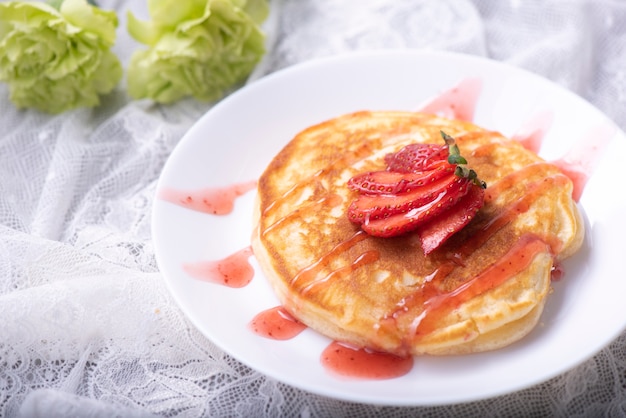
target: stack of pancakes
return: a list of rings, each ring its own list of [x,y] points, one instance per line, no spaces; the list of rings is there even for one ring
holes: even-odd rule
[[[516,142],[472,124],[420,113],[379,111],[353,113],[315,125],[299,133],[273,160],[259,179],[255,216],[256,226],[252,242],[254,253],[283,306],[298,320],[332,339],[357,346],[402,355],[471,353],[500,348],[522,338],[537,324],[551,286],[551,271],[561,260],[573,254],[582,244],[584,230],[580,215],[572,198],[573,183],[562,172]],[[441,143],[441,130],[454,137],[468,164],[487,185],[484,205],[469,225],[428,256],[424,255],[417,235],[411,233],[391,238],[377,238],[368,235],[347,218],[347,209],[357,193],[347,187],[348,180],[359,173],[385,169],[385,155],[396,152],[409,143]]]

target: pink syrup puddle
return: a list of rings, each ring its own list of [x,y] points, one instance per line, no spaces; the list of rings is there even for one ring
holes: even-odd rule
[[[551,280],[555,282],[557,282],[561,280],[565,275],[565,271],[562,266],[562,265],[557,263],[552,267],[551,272]]]
[[[224,187],[212,188],[207,188],[191,191],[186,191],[169,188],[161,188],[158,193],[158,197],[163,200],[186,208],[191,210],[214,215],[225,215],[231,213],[234,207],[234,203],[235,199],[255,188],[257,183],[255,180],[249,182],[239,183]]]
[[[256,315],[250,323],[249,326],[254,333],[263,337],[276,340],[287,340],[295,337],[308,327],[298,321],[285,310],[282,306],[277,306],[263,311]]]
[[[598,125],[587,132],[569,152],[559,159],[550,162],[560,168],[562,172],[570,178],[574,185],[572,196],[575,201],[579,201],[588,180],[595,170],[602,154],[608,144],[613,137],[616,130],[614,126],[607,125]]]
[[[457,86],[445,91],[418,108],[418,112],[429,113],[444,117],[471,122],[473,120],[476,106],[482,87],[482,80],[478,78],[468,78],[461,81]]]
[[[234,288],[240,288],[249,284],[254,276],[254,270],[249,261],[249,257],[253,255],[252,248],[249,246],[221,260],[203,261],[184,264],[183,268],[185,272],[194,278],[204,281],[218,284]]]
[[[552,125],[554,117],[552,113],[553,112],[545,111],[536,114],[523,125],[516,134],[512,135],[512,139],[517,141],[522,144],[525,148],[535,153],[539,153],[545,135]]]
[[[321,363],[331,373],[345,377],[360,379],[377,380],[390,379],[400,377],[408,373],[412,370],[414,363],[414,358],[411,356],[401,357],[393,354],[374,351],[362,348],[356,348],[337,342],[333,342],[321,353]]]

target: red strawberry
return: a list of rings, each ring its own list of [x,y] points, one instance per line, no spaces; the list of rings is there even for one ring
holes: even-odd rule
[[[445,145],[423,144],[410,144],[396,153],[385,156],[387,170],[360,174],[350,179],[347,185],[352,189],[359,192],[359,196],[350,204],[348,211],[349,220],[361,224],[362,229],[373,236],[390,237],[416,231],[420,237],[425,254],[429,254],[441,245],[451,236],[467,225],[483,205],[485,184],[477,178],[477,174],[466,166],[467,162],[460,154],[459,149],[453,138],[442,132]]]
[[[449,175],[435,182],[424,184],[420,187],[416,187],[404,193],[382,195],[378,194],[362,194],[352,202],[348,210],[348,216],[353,222],[362,223],[371,223],[376,220],[385,220],[392,215],[399,214],[405,214],[406,222],[413,222],[419,219],[424,221],[434,216],[446,207],[453,204],[466,194],[468,190],[468,180],[454,175],[453,170],[449,170]],[[375,225],[364,225],[364,229],[377,229]],[[430,208],[423,213],[418,209]],[[379,235],[373,231],[371,235]],[[429,207],[436,204],[434,208]],[[403,228],[405,232],[409,229]]]
[[[377,214],[378,216],[371,215],[364,220],[362,224],[362,229],[371,235],[381,237],[390,237],[400,235],[415,230],[421,225],[435,220],[443,214],[457,205],[473,186],[469,180],[465,178],[461,178],[453,175],[451,180],[441,192],[436,195],[426,203],[415,205],[407,210],[401,211],[384,211],[382,216]]]
[[[469,193],[465,196],[452,208],[442,215],[435,218],[429,222],[418,227],[416,231],[420,238],[422,248],[425,254],[429,254],[436,249],[455,233],[465,227],[471,220],[482,206],[484,197],[484,189],[474,184],[470,184],[470,188]]]
[[[393,171],[401,173],[419,172],[428,169],[429,164],[435,161],[445,161],[448,156],[448,149],[447,145],[424,144],[409,144],[396,153],[386,155],[385,160],[389,171]]]
[[[363,173],[353,177],[348,181],[348,185],[351,189],[359,191],[366,194],[397,194],[411,191],[415,188],[429,185],[434,183],[444,177],[454,173],[455,167],[444,161],[439,161],[430,165],[432,169],[427,172],[405,173],[390,171],[380,171]]]

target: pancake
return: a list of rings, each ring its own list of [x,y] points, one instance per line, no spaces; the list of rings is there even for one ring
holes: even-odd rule
[[[355,346],[402,355],[474,353],[504,347],[524,337],[538,322],[551,287],[551,271],[560,261],[576,252],[583,240],[584,227],[572,195],[573,183],[557,168],[514,141],[470,123],[415,112],[378,111],[353,113],[323,122],[302,131],[277,154],[259,179],[252,244],[255,256],[281,303],[295,318],[329,338]],[[468,163],[486,184],[484,205],[468,225],[426,257],[420,246],[419,238],[414,232],[387,239],[370,236],[345,215],[356,192],[346,186],[349,179],[360,173],[385,169],[385,156],[411,143],[441,143],[441,130],[454,137]]]

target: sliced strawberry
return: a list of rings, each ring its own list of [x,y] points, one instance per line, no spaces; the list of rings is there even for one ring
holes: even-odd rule
[[[348,182],[348,187],[359,192],[369,194],[396,194],[406,190],[406,185],[418,181],[421,177],[420,173],[416,173],[411,175],[402,173],[387,171],[378,171],[359,174],[351,178]]]
[[[454,139],[441,131],[445,145],[423,144],[409,144],[396,153],[385,155],[386,170],[360,174],[350,179],[347,186],[360,193],[348,208],[348,217],[352,222],[360,224],[362,229],[371,235],[381,237],[392,237],[413,231],[417,232],[420,237],[425,254],[429,254],[466,225],[483,205],[485,183],[479,179],[477,173],[467,166],[467,160],[461,156]]]
[[[469,179],[452,176],[452,180],[432,199],[426,203],[413,205],[410,209],[404,210],[400,210],[396,208],[385,208],[381,211],[374,211],[364,216],[362,223],[362,229],[371,235],[381,237],[388,237],[400,235],[415,230],[421,225],[439,217],[459,203],[472,187]]]
[[[422,247],[425,254],[429,254],[444,243],[446,240],[466,226],[473,218],[483,204],[484,194],[484,188],[470,182],[469,187],[469,192],[454,206],[449,210],[437,217],[424,224],[417,227],[416,231],[420,238]]]
[[[395,214],[408,212],[421,207],[427,207],[432,201],[439,200],[439,206],[444,204],[448,205],[458,200],[468,192],[467,179],[456,176],[452,173],[436,182],[417,187],[406,193],[385,195],[363,194],[353,201],[348,210],[348,215],[350,220],[357,223],[371,222],[380,219],[385,219]],[[431,209],[427,215],[432,216],[439,211]]]
[[[448,149],[447,145],[424,144],[409,144],[396,153],[386,155],[385,160],[389,171],[394,171],[402,173],[418,172],[427,169],[430,164],[434,161],[446,160],[448,156]]]
[[[421,187],[426,186],[454,173],[455,166],[443,161],[436,164],[432,164],[432,169],[426,172],[410,173],[402,173],[390,171],[380,171],[363,173],[353,177],[348,181],[348,185],[351,189],[356,190],[362,193],[375,195],[380,194],[397,194],[411,191],[417,187]]]

